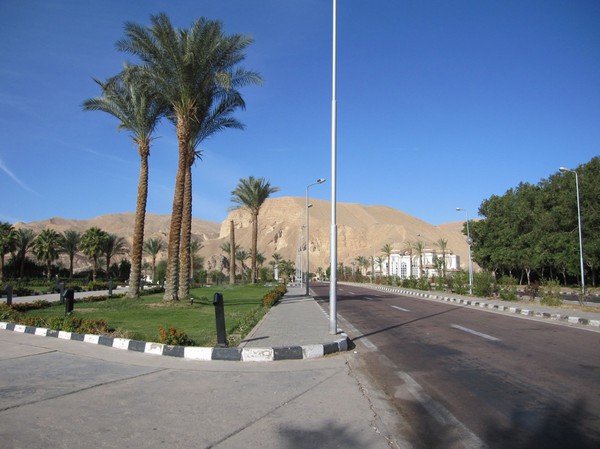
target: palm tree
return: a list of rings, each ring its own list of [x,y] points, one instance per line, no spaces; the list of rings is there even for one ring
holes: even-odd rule
[[[45,229],[38,235],[33,243],[33,251],[39,261],[47,263],[47,279],[50,280],[51,276],[51,270],[52,264],[58,257],[62,247],[61,236],[58,232],[52,229]]]
[[[17,233],[9,222],[0,222],[0,282],[3,282],[3,277],[5,261],[4,260],[5,255],[15,250],[15,248],[17,237]]]
[[[383,253],[387,258],[387,274],[388,278],[390,276],[391,260],[392,246],[389,244],[385,244],[382,248],[381,250]]]
[[[417,241],[413,246],[414,251],[415,250],[416,254],[419,259],[419,270],[418,277],[421,278],[423,273],[423,256],[425,248],[424,243],[421,241]]]
[[[277,253],[273,253],[272,257],[273,261],[273,265],[274,275],[275,277],[275,270],[277,270],[278,276],[279,278],[279,264],[280,264],[282,260],[282,256],[281,255]]]
[[[223,120],[220,126],[207,126],[216,115],[224,118],[236,109],[245,105],[238,89],[244,85],[260,83],[260,75],[237,67],[245,57],[244,51],[253,40],[249,37],[238,35],[225,36],[221,23],[203,18],[194,21],[190,29],[175,29],[165,14],[151,16],[152,25],[146,28],[130,22],[125,25],[125,38],[116,43],[119,49],[139,57],[143,64],[139,68],[148,78],[157,95],[169,106],[171,120],[175,123],[179,152],[178,168],[176,177],[168,247],[167,276],[164,299],[169,301],[178,299],[178,275],[185,185],[189,167],[191,142],[199,135],[205,138],[224,128],[231,127],[227,120]]]
[[[84,232],[81,238],[80,247],[84,254],[93,261],[92,281],[95,282],[98,265],[98,260],[102,255],[106,239],[108,239],[108,234],[104,231],[97,227],[92,227]]]
[[[102,250],[106,260],[106,269],[107,277],[110,277],[110,263],[113,256],[119,255],[128,253],[128,248],[125,239],[114,234],[107,234],[106,238],[103,245]],[[140,268],[140,274],[141,272],[141,266]]]
[[[385,258],[381,256],[377,256],[375,259],[375,263],[378,265],[380,272],[380,277],[384,276],[383,275],[383,264],[385,260]]]
[[[69,277],[72,278],[73,276],[73,270],[74,258],[80,248],[81,233],[75,230],[68,230],[63,233],[61,241],[61,250],[68,255],[70,264],[69,271]]]
[[[165,106],[149,87],[147,83],[133,70],[127,68],[120,76],[114,77],[105,82],[95,80],[102,90],[102,96],[87,100],[83,105],[84,111],[97,110],[105,112],[117,118],[120,122],[118,126],[119,130],[128,130],[132,139],[137,146],[141,160],[133,235],[132,254],[132,261],[128,297],[139,297],[145,218],[148,189],[148,158],[150,154],[150,145],[153,140],[152,136],[161,116],[165,111]]]
[[[413,278],[413,252],[414,244],[410,241],[405,241],[404,244],[404,250],[405,254],[409,255],[409,266],[410,264],[409,271],[409,278]]]
[[[20,263],[19,276],[22,278],[24,275],[24,270],[27,253],[33,244],[35,240],[36,236],[35,232],[30,229],[22,228],[17,231],[15,244],[16,256],[16,260]]]
[[[242,277],[246,274],[248,269],[245,263],[250,257],[251,259],[251,254],[247,252],[247,251],[243,249],[240,249],[236,251],[236,260],[240,260],[242,267]]]
[[[158,238],[154,238],[144,242],[143,248],[143,252],[149,255],[152,259],[152,276],[153,282],[156,282],[155,273],[156,275],[156,259],[159,252],[162,251],[164,243],[162,239]]]
[[[435,243],[435,244],[442,252],[442,273],[444,280],[446,277],[446,257],[447,245],[448,241],[446,239],[440,238]]]
[[[252,229],[251,268],[251,282],[256,283],[257,278],[256,261],[258,233],[258,216],[261,208],[265,200],[273,193],[279,191],[279,187],[271,187],[270,183],[263,178],[256,178],[252,176],[240,179],[237,188],[231,192],[232,196],[231,201],[237,204],[233,209],[243,208],[251,214]]]

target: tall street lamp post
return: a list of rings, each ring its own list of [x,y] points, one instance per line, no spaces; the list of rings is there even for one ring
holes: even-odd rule
[[[578,221],[579,243],[580,260],[581,278],[581,301],[583,301],[585,293],[584,263],[583,247],[582,238],[582,233],[581,216],[580,203],[579,184],[578,175],[577,171],[565,168],[566,167],[561,167],[558,169],[562,172],[571,172],[575,174],[576,186],[577,209],[578,211]]]
[[[473,277],[472,254],[472,244],[473,242],[470,236],[469,224],[468,211],[462,208],[456,208],[457,211],[465,211],[467,230],[467,237],[466,241],[468,245],[469,251],[469,293],[472,294],[473,292]]]
[[[330,267],[331,272],[330,283],[329,306],[329,332],[332,336],[338,333],[337,324],[337,209],[337,199],[336,192],[337,184],[336,180],[337,168],[337,99],[336,95],[337,81],[337,0],[333,0],[332,53],[332,109],[331,132],[331,218],[330,255]]]
[[[309,294],[309,280],[310,276],[309,253],[309,209],[312,205],[309,202],[309,188],[315,185],[324,183],[326,180],[323,178],[319,178],[315,183],[309,184],[306,188],[306,225],[305,229],[306,233],[305,237],[306,255],[306,267],[305,272],[306,278],[305,287],[305,295],[308,296]]]

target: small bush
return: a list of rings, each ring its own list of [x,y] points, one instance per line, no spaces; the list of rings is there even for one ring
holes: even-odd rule
[[[101,320],[85,319],[73,316],[45,318],[33,316],[27,316],[25,317],[19,317],[16,323],[28,326],[45,328],[83,334],[107,335],[111,333],[106,320]]]
[[[540,303],[544,305],[551,306],[558,306],[562,305],[563,300],[560,296],[560,285],[558,281],[553,280],[549,280],[542,285]]]
[[[473,292],[475,296],[484,297],[491,297],[495,290],[495,278],[493,274],[489,272],[480,272],[474,273],[473,286]]]
[[[32,310],[37,310],[50,307],[52,304],[45,300],[36,300],[31,303],[16,303],[11,306],[15,311],[20,312],[24,312]]]
[[[184,331],[178,331],[174,326],[169,326],[167,330],[166,330],[161,327],[159,330],[159,343],[171,345],[190,346],[194,345],[194,341],[190,340],[187,335]]]
[[[13,307],[9,306],[5,303],[1,303],[0,306],[0,321],[7,322],[15,322],[20,314]]]
[[[281,284],[263,296],[262,302],[263,306],[267,307],[271,307],[277,303],[287,292],[287,288],[285,285]]]
[[[463,270],[460,270],[450,277],[448,281],[451,289],[454,293],[459,294],[464,294],[468,293],[469,289],[468,290],[469,282],[469,273]]]
[[[430,290],[430,286],[429,281],[427,277],[422,277],[418,279],[417,285],[417,289],[426,291]]]
[[[509,301],[513,301],[517,300],[517,289],[516,287],[518,282],[516,278],[509,276],[502,276],[498,282],[500,290],[499,291],[499,295],[502,300]]]

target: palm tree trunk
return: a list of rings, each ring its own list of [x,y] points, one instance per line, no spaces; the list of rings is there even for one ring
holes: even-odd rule
[[[183,299],[189,295],[190,285],[190,272],[191,270],[190,255],[192,215],[192,192],[191,163],[191,157],[186,169],[184,186],[181,231],[179,275],[179,298]]]
[[[230,219],[230,285],[234,285],[235,283],[236,268],[235,259],[235,232],[234,221]]]
[[[258,213],[253,214],[252,236],[252,240],[251,263],[251,271],[252,283],[257,283],[257,262],[256,264],[257,256],[257,250],[258,228]]]
[[[165,301],[173,301],[178,299],[179,251],[180,247],[185,179],[188,164],[187,159],[189,144],[189,128],[188,124],[183,117],[178,117],[177,128],[177,133],[179,148],[179,154],[178,169],[176,177],[170,227],[167,262],[167,271],[164,298]]]
[[[137,201],[133,235],[132,252],[132,263],[130,276],[128,297],[133,298],[139,297],[140,293],[140,283],[143,245],[146,207],[147,202],[148,180],[148,160],[149,148],[141,145],[139,149],[141,156],[141,165],[138,186]]]

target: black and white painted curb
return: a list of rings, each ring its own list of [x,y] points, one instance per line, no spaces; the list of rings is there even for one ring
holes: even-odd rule
[[[88,334],[82,334],[15,324],[14,323],[0,322],[0,329],[17,332],[101,345],[123,350],[133,351],[148,354],[169,356],[202,361],[209,361],[213,360],[228,361],[260,362],[265,361],[292,360],[311,359],[348,350],[348,338],[346,334],[340,334],[340,339],[330,343],[300,346],[288,346],[267,348],[211,347],[193,347],[172,345]]]
[[[510,306],[506,306],[499,304],[482,301],[438,295],[425,292],[418,292],[411,290],[407,290],[399,288],[382,286],[368,286],[370,288],[414,296],[443,301],[492,310],[539,318],[542,318],[566,322],[570,324],[574,324],[590,326],[600,328],[600,320],[591,319],[568,315],[543,311],[538,311],[525,308]],[[363,286],[365,284],[356,284]]]

